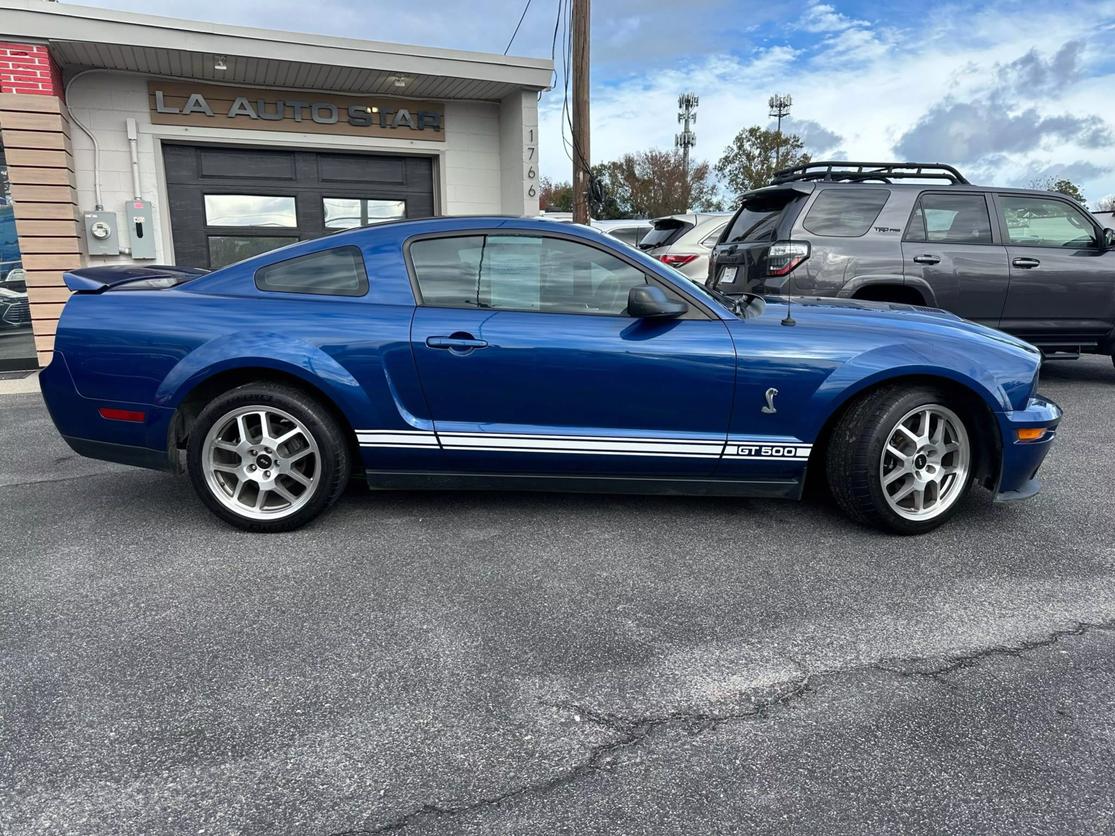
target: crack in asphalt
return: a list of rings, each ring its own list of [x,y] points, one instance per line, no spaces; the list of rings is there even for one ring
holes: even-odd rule
[[[983,661],[998,656],[1019,657],[1026,653],[1052,646],[1066,638],[1083,636],[1090,632],[1115,630],[1115,619],[1098,622],[1077,622],[1074,626],[1054,631],[1042,638],[1011,645],[997,645],[969,653],[932,657],[916,656],[886,659],[871,664],[826,670],[813,674],[808,673],[784,683],[746,691],[741,694],[750,704],[746,707],[722,712],[680,711],[641,717],[631,717],[609,712],[602,712],[574,702],[540,703],[548,707],[572,713],[577,721],[583,718],[615,735],[614,739],[591,747],[586,757],[555,776],[515,787],[498,794],[464,802],[428,803],[377,826],[336,832],[331,836],[366,836],[399,831],[427,819],[453,817],[529,795],[541,796],[573,782],[586,775],[607,769],[614,763],[614,755],[626,748],[639,745],[658,730],[674,725],[696,735],[729,722],[765,719],[772,710],[784,707],[805,697],[815,686],[814,681],[867,672],[879,672],[898,676],[928,678],[948,687],[954,687],[945,679],[951,674],[976,667]]]
[[[767,698],[751,698],[751,705],[742,711],[709,714],[698,712],[679,712],[643,718],[629,718],[619,715],[602,713],[571,703],[542,703],[552,708],[571,711],[616,734],[617,738],[592,747],[586,757],[558,775],[511,789],[497,795],[484,797],[468,802],[444,804],[427,804],[380,825],[370,828],[342,831],[332,836],[366,836],[399,831],[424,819],[451,817],[508,801],[526,795],[544,795],[553,790],[573,782],[584,775],[606,769],[614,762],[613,755],[623,749],[640,743],[659,728],[672,724],[680,725],[696,733],[732,720],[745,720],[764,716],[771,709],[802,697],[811,689],[811,677],[807,676],[775,691]]]
[[[1078,622],[1072,627],[1054,631],[1042,638],[1007,646],[997,645],[969,653],[934,657],[907,657],[895,659],[886,659],[869,666],[873,669],[902,676],[930,678],[941,682],[950,674],[975,667],[983,660],[997,656],[1019,657],[1025,653],[1055,645],[1064,638],[1081,636],[1093,631],[1115,631],[1115,618],[1104,621],[1090,623]]]

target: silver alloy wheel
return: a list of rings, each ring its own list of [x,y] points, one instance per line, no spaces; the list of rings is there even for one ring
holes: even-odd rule
[[[320,480],[321,456],[317,442],[305,425],[289,413],[271,406],[247,406],[230,411],[214,423],[204,441],[202,459],[207,486],[219,502],[238,515],[253,519],[275,519],[289,516],[304,506],[314,494]]]
[[[881,456],[879,473],[884,494],[890,509],[905,519],[919,521],[933,519],[948,510],[963,493],[970,472],[971,450],[966,428],[957,414],[942,405],[931,404],[917,407],[904,415],[891,430]]]

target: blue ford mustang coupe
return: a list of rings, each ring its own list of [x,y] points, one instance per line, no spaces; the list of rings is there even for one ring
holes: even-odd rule
[[[898,533],[925,533],[954,513],[974,480],[1003,500],[1027,498],[1039,491],[1036,473],[1055,434],[1062,411],[1036,393],[1041,355],[1026,343],[937,310],[859,301],[714,296],[670,268],[591,229],[545,221],[487,217],[400,221],[303,242],[212,272],[171,267],[95,266],[65,275],[72,294],[59,321],[54,358],[40,378],[56,426],[74,450],[88,456],[188,474],[203,503],[228,522],[253,531],[293,530],[332,506],[355,471],[377,489],[549,489],[799,498],[808,472],[823,474],[838,504],[855,520]],[[765,270],[783,276],[808,261],[808,245],[772,246]]]

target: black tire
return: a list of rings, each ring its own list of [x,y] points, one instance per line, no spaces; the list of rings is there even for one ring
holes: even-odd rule
[[[352,469],[350,449],[344,432],[330,412],[319,401],[295,387],[276,383],[260,382],[239,386],[214,398],[202,411],[191,429],[187,447],[187,470],[193,487],[204,504],[218,517],[236,527],[252,532],[280,532],[296,529],[311,521],[334,504],[344,491]],[[311,477],[301,476],[306,485],[289,481],[290,476],[283,476],[287,491],[302,490],[288,508],[264,509],[255,513],[268,516],[264,518],[247,516],[228,506],[237,504],[227,494],[234,491],[239,479],[227,491],[223,501],[216,496],[221,484],[211,484],[212,474],[207,475],[206,456],[215,455],[211,449],[207,451],[207,440],[216,425],[230,426],[231,416],[254,407],[268,412],[271,422],[283,421],[282,413],[300,422],[303,430],[290,444],[300,444],[299,453],[316,444],[309,454],[318,460]],[[291,465],[280,462],[280,455],[287,455],[287,451],[276,446],[274,453],[275,481],[280,480],[281,466],[291,470]],[[234,462],[257,461],[240,453],[231,453]],[[269,493],[260,487],[256,495]],[[293,452],[288,461],[298,456]],[[262,442],[249,442],[257,446]]]
[[[853,403],[838,421],[828,445],[825,464],[828,484],[838,506],[856,522],[897,534],[908,535],[922,534],[937,528],[957,512],[970,488],[976,455],[973,445],[976,437],[974,421],[960,404],[943,392],[928,387],[897,384],[872,391]],[[945,409],[962,423],[968,446],[964,477],[956,479],[947,492],[938,490],[947,499],[947,506],[930,519],[910,519],[894,510],[886,495],[881,471],[884,449],[901,419],[912,411],[923,407]]]

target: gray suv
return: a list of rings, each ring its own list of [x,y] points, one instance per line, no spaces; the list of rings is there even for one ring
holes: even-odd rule
[[[827,296],[938,307],[1023,338],[1048,353],[1112,353],[1115,346],[1115,234],[1072,199],[1053,192],[974,186],[954,168],[943,164],[831,162],[812,163],[777,173],[772,185],[744,194],[740,206],[712,251],[707,285],[730,296],[746,293]]]

